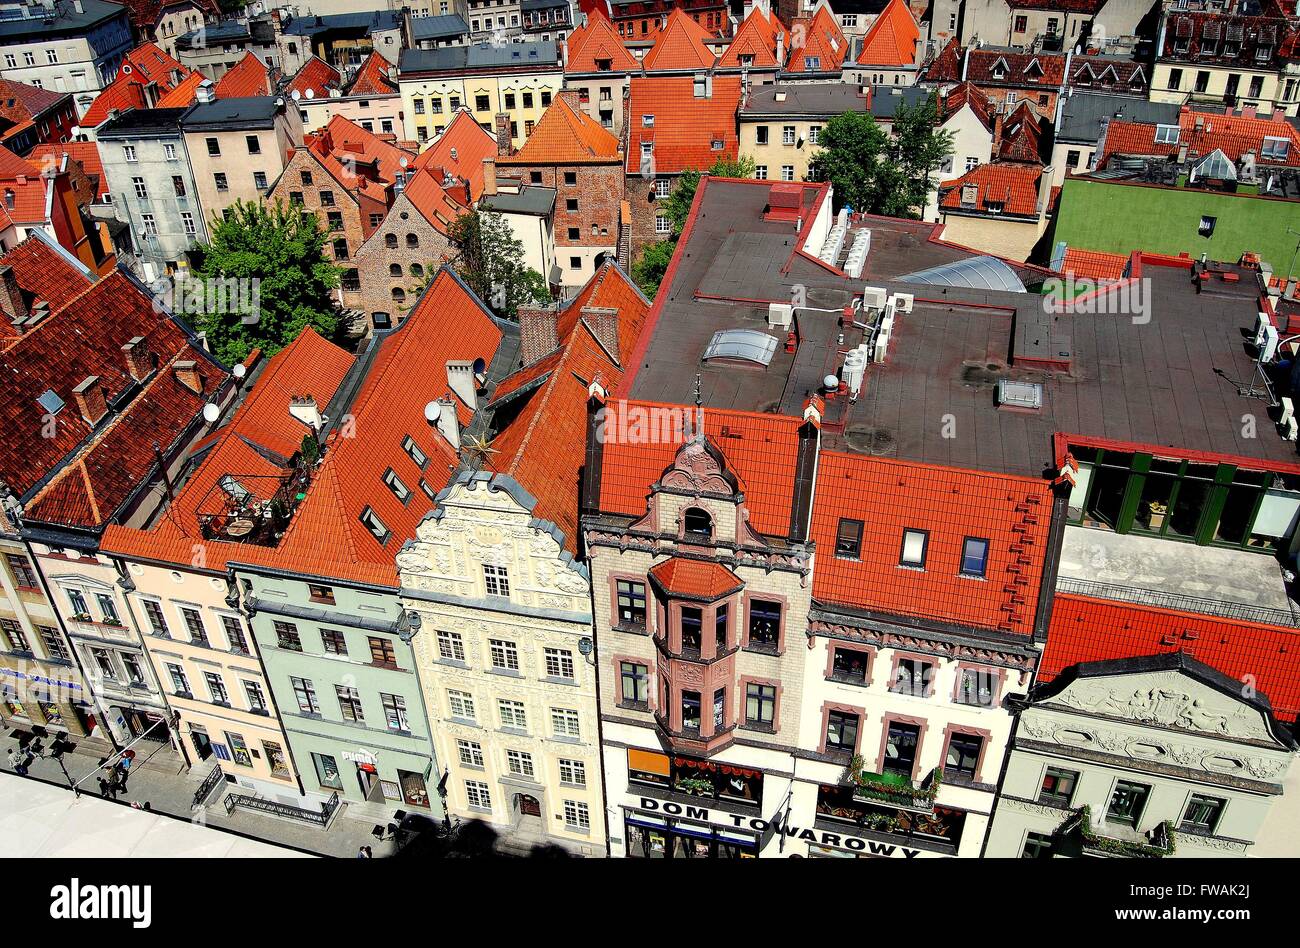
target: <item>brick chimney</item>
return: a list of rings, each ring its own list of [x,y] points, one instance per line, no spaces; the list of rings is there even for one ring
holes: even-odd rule
[[[204,389],[203,380],[198,370],[197,363],[193,360],[177,361],[173,367],[174,374],[177,381],[196,395],[202,395]]]
[[[125,358],[128,370],[132,378],[137,381],[142,381],[153,371],[153,366],[148,341],[143,337],[137,336],[121,347]]]
[[[992,140],[991,144],[993,157],[997,157],[1003,137],[1004,115],[1002,109],[1000,102],[994,115],[994,121],[992,133]]]
[[[0,268],[0,310],[11,322],[26,318],[28,311],[15,275],[11,266],[3,264]]]
[[[73,389],[73,394],[82,417],[93,427],[108,413],[104,388],[99,385],[99,376],[89,376]]]
[[[574,111],[581,111],[581,105],[579,91],[576,89],[564,89],[558,93],[558,98],[562,99],[570,105]]]
[[[518,319],[520,327],[522,364],[528,366],[555,351],[559,346],[557,323],[557,314],[555,310],[542,308],[522,308],[518,309]]]
[[[586,306],[581,309],[581,316],[593,334],[612,359],[619,361],[619,333],[618,312],[616,308]]]
[[[494,125],[499,156],[509,156],[512,152],[510,121],[509,115],[505,113],[496,113]]]
[[[497,173],[496,158],[492,156],[484,157],[482,164],[483,170],[483,184],[482,195],[488,197],[496,195],[497,191]]]

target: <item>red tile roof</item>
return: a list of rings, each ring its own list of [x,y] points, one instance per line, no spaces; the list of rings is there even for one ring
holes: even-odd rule
[[[818,601],[1031,636],[1044,564],[1053,501],[1047,481],[827,451],[821,451],[813,513],[812,536],[818,549],[812,596]],[[985,579],[960,576],[964,542],[968,536],[989,541]],[[928,531],[924,570],[899,566],[904,531],[908,529]],[[860,556],[853,559],[836,556],[836,537],[841,517],[863,522]]]
[[[788,536],[795,488],[798,433],[803,419],[788,416],[712,409],[707,407],[702,409],[704,436],[722,453],[728,470],[736,477],[747,504],[751,526],[761,534],[780,537]],[[671,465],[681,444],[666,439],[648,444],[624,444],[616,435],[605,442],[602,468],[600,509],[604,512],[638,517],[645,515],[650,488]],[[640,401],[612,401],[607,408],[631,421],[637,412],[654,410],[694,414],[694,408]],[[618,425],[607,421],[606,431],[618,431]]]
[[[52,313],[60,310],[75,297],[88,289],[94,278],[85,270],[73,265],[66,256],[60,253],[38,236],[30,236],[0,258],[0,266],[10,266],[29,311],[36,303],[45,302]],[[0,317],[1,328],[11,328],[4,318]]]
[[[48,167],[55,170],[63,166],[64,156],[80,165],[83,171],[95,186],[97,199],[110,192],[110,187],[105,174],[96,143],[88,141],[79,141],[54,144],[38,144],[30,154],[28,159],[39,167]]]
[[[886,67],[906,67],[916,64],[916,53],[920,38],[920,31],[915,19],[904,0],[891,0],[877,17],[864,37],[861,51],[856,60],[857,64]]]
[[[388,186],[394,183],[399,172],[414,163],[416,156],[402,149],[340,115],[335,115],[324,128],[309,138],[305,145],[334,178],[350,192],[361,192],[384,204],[387,200]]]
[[[1038,188],[1043,169],[1035,165],[1012,163],[995,163],[979,165],[958,179],[944,182],[939,186],[942,194],[941,207],[947,210],[970,210],[988,214],[990,203],[1002,203],[1002,214],[1018,216],[1037,216]],[[977,185],[978,195],[974,208],[964,208],[962,201],[962,189],[969,184]]]
[[[822,0],[811,18],[797,18],[792,25],[790,45],[791,55],[786,66],[787,72],[838,72],[850,50],[848,41],[826,2]]]
[[[175,321],[155,311],[151,297],[118,271],[98,281],[0,354],[0,426],[7,434],[0,442],[0,477],[16,493],[26,496],[26,519],[97,529],[108,522],[155,465],[150,445],[157,442],[165,453],[180,441],[215,390],[227,380],[227,372],[194,346]],[[73,391],[86,377],[95,376],[111,402],[133,387],[121,346],[137,335],[145,338],[161,367],[124,409],[92,428],[81,416]],[[204,379],[204,394],[196,395],[177,380],[169,366],[179,360],[195,360]],[[50,389],[64,402],[50,427],[37,398]]]
[[[1235,13],[1197,12],[1171,9],[1163,25],[1163,49],[1158,51],[1161,59],[1249,69],[1275,70],[1294,48],[1297,32],[1294,22],[1280,16],[1242,16]],[[1235,45],[1230,46],[1227,42],[1229,29],[1238,29]],[[1281,12],[1275,7],[1267,11],[1274,14]],[[1295,12],[1292,6],[1285,11],[1289,14]],[[1224,49],[1236,50],[1225,55]],[[1266,54],[1261,58],[1256,54],[1260,51]]]
[[[378,350],[358,394],[348,408],[351,424],[336,426],[328,435],[324,459],[278,546],[268,547],[247,544],[227,558],[230,562],[265,566],[301,574],[395,587],[397,583],[396,553],[430,509],[418,484],[422,478],[435,490],[444,485],[459,456],[425,418],[425,405],[450,393],[444,369],[447,360],[491,361],[503,335],[495,320],[450,270],[443,269],[400,327],[377,342]],[[382,545],[359,520],[366,507],[391,531]],[[404,504],[382,480],[390,467],[412,494]],[[401,447],[409,435],[428,459],[421,469]],[[471,408],[457,401],[462,426],[472,418]]]
[[[497,156],[498,148],[494,137],[477,124],[469,110],[460,109],[440,136],[414,160],[414,168],[435,170],[440,178],[449,174],[469,184],[470,199],[475,202],[481,196],[484,182],[483,159]]]
[[[492,471],[511,475],[539,500],[534,514],[555,523],[563,533],[565,549],[577,554],[578,472],[584,462],[588,385],[597,379],[608,392],[619,384],[645,326],[650,306],[628,276],[611,263],[605,263],[557,318],[557,333],[561,346],[556,352],[504,379],[493,393],[494,402],[537,382],[537,387],[523,396],[528,400],[493,441]],[[581,312],[585,306],[618,310],[618,351],[610,354],[602,347]]]
[[[1179,134],[1177,142],[1156,143],[1155,138],[1157,126],[1153,124],[1113,121],[1107,127],[1098,166],[1103,168],[1107,159],[1114,154],[1176,158],[1184,144],[1188,146],[1188,158],[1193,161],[1218,149],[1230,160],[1236,163],[1246,151],[1254,152],[1257,162],[1270,165],[1300,167],[1300,133],[1279,113],[1273,118],[1195,111],[1186,108],[1179,115]],[[1265,137],[1285,139],[1289,144],[1284,158],[1263,158],[1263,146]]]
[[[992,131],[994,124],[993,115],[993,106],[989,98],[976,86],[970,82],[963,82],[949,90],[939,101],[942,117],[945,122],[968,105],[986,129]]]
[[[688,169],[706,170],[721,158],[736,158],[738,150],[736,116],[741,94],[740,77],[720,75],[712,77],[712,97],[695,98],[693,76],[660,76],[634,77],[630,80],[629,104],[626,120],[629,138],[627,168],[629,174],[639,173],[641,165],[641,142],[653,142],[654,167],[657,174],[675,174]],[[653,127],[646,127],[642,118],[653,114]],[[712,140],[722,140],[723,148],[715,151],[711,145]]]
[[[1002,139],[998,146],[998,158],[1004,161],[1026,162],[1036,164],[1040,163],[1040,145],[1042,134],[1039,116],[1027,102],[1022,102],[1005,120],[1002,130]]]
[[[980,47],[963,49],[954,38],[923,70],[922,80],[937,83],[959,82],[965,80],[987,88],[1040,89],[1055,93],[1065,82],[1065,55],[1061,53],[1027,52],[996,47]],[[1071,58],[1071,73],[1068,84],[1083,89],[1116,90],[1142,94],[1147,88],[1147,78],[1142,63],[1117,57],[1078,55]]]
[[[147,529],[111,526],[106,530],[100,547],[106,551],[166,563],[192,565],[194,543],[205,540],[199,513],[216,513],[214,494],[222,477],[231,476],[254,495],[262,496],[264,486],[291,473],[288,467],[270,459],[268,453],[288,461],[299,448],[310,429],[289,414],[289,402],[293,396],[312,396],[322,410],[335,395],[353,361],[350,355],[308,328],[270,360],[230,420],[204,441],[205,455],[163,515]],[[205,541],[205,567],[212,570],[224,570],[230,557],[237,557],[244,548],[242,543],[221,539]]]
[[[673,557],[656,565],[649,570],[649,576],[663,590],[672,595],[710,602],[736,591],[744,586],[744,582],[732,571],[725,566],[714,561],[700,561]]]
[[[1067,668],[1077,663],[1183,651],[1226,675],[1247,683],[1268,697],[1278,715],[1292,721],[1300,710],[1300,630],[1084,597],[1071,594],[1059,594],[1055,597],[1048,639],[1038,673],[1039,681],[1050,681]]]
[[[181,82],[193,73],[153,43],[144,43],[126,54],[124,61],[115,80],[97,96],[81,120],[82,127],[94,128],[106,121],[111,110],[143,109],[150,107],[151,101],[145,90],[151,86],[160,101]],[[167,108],[177,103],[168,103]]]
[[[214,88],[214,96],[218,99],[239,98],[271,95],[272,87],[270,73],[266,65],[251,52],[246,52],[244,56],[221,77]]]
[[[390,64],[377,53],[371,52],[358,69],[347,91],[347,95],[385,95],[397,93],[399,88],[389,77]]]
[[[0,119],[5,119],[17,126],[33,120],[69,97],[69,93],[51,91],[21,82],[0,78]]]
[[[127,9],[129,18],[138,31],[146,33],[152,32],[158,25],[164,11],[175,4],[175,0],[118,0]],[[203,14],[205,19],[214,19],[221,16],[221,10],[215,0],[190,0]]]
[[[1129,259],[1127,255],[1067,248],[1061,272],[1081,278],[1104,280],[1117,280],[1122,279]]]
[[[774,17],[770,18],[758,7],[754,7],[738,28],[734,37],[718,61],[718,68],[741,68],[740,55],[753,56],[752,61],[748,64],[750,68],[776,68],[782,65],[776,55],[778,34],[784,34],[784,29]]]
[[[155,105],[156,108],[186,108],[196,101],[198,87],[209,80],[199,72],[192,72],[171,90],[159,98]]]
[[[664,27],[643,59],[642,66],[646,72],[680,70],[704,70],[712,68],[716,58],[706,43],[713,38],[707,29],[696,22],[680,7],[674,7]]]
[[[0,147],[0,205],[5,207],[8,218],[17,224],[43,224],[48,221],[47,202],[47,180],[41,176],[41,168],[29,160],[21,158],[0,144]]]
[[[568,37],[568,57],[564,72],[569,74],[608,71],[615,74],[640,72],[640,65],[636,59],[627,49],[609,21],[605,16],[597,14],[589,17],[586,24],[575,29]],[[601,70],[598,64],[608,59],[608,70]]]
[[[548,107],[521,149],[511,156],[498,158],[498,165],[568,165],[590,163],[620,162],[622,157],[617,137],[584,112],[570,104],[567,94],[562,94]]]
[[[337,69],[313,54],[299,69],[284,88],[284,93],[295,99],[306,99],[327,98],[331,90],[340,89],[341,76]]]
[[[426,167],[415,171],[407,181],[404,193],[412,205],[440,234],[447,235],[450,224],[464,212],[465,208],[451,198],[440,182],[440,175],[431,168]]]

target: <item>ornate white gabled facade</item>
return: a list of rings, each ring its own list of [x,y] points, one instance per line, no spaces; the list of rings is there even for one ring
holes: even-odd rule
[[[1293,737],[1276,722],[1266,699],[1181,652],[1080,665],[1031,694],[1020,715],[986,850],[991,857],[1101,855],[1249,856],[1271,806],[1278,805],[1295,747]]]
[[[437,497],[435,507],[397,557],[405,607],[421,616],[421,630],[412,641],[438,755],[445,767],[445,801],[448,814],[487,822],[516,846],[559,845],[586,856],[605,855],[596,683],[588,570],[565,549],[563,535],[554,523],[534,517],[535,499],[510,476],[463,471]]]

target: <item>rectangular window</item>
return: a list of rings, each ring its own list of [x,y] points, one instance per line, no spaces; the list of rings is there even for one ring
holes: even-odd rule
[[[790,126],[783,126],[782,133],[782,145],[794,145],[796,142],[796,130],[794,126]]]
[[[484,762],[482,747],[480,743],[463,739],[457,739],[457,745],[459,760],[463,765],[483,768]]]
[[[7,561],[17,586],[27,589],[39,589],[37,578],[29,560],[25,556],[17,554],[7,554]]]
[[[890,689],[892,693],[920,697],[929,697],[929,686],[933,679],[934,664],[916,659],[902,658],[898,662],[893,681]]]
[[[120,620],[115,601],[111,595],[101,593],[97,593],[95,596],[102,618],[104,624],[116,626],[122,626],[123,624]]]
[[[1179,140],[1181,130],[1179,125],[1157,124],[1154,136],[1154,142],[1158,144],[1176,144]]]
[[[658,234],[666,234],[671,232],[671,221],[666,215],[656,215],[655,220],[655,232]]]
[[[419,468],[423,470],[427,464],[427,457],[419,448],[410,436],[406,436],[402,443],[402,448]]]
[[[344,633],[338,630],[326,629],[321,629],[320,632],[324,653],[346,656],[348,652]]]
[[[1111,797],[1106,814],[1106,820],[1136,827],[1141,817],[1150,788],[1142,784],[1120,781],[1116,785]]]
[[[648,706],[648,668],[645,664],[623,661],[620,665],[620,675],[621,703]]]
[[[217,673],[211,672],[205,672],[204,675],[205,682],[212,702],[218,704],[229,705],[229,697],[223,681]]]
[[[265,191],[268,187],[268,181],[266,173],[263,171],[256,171],[253,176],[255,189],[259,191]]]
[[[514,750],[506,750],[508,771],[513,774],[529,778],[535,778],[535,771],[532,757],[530,753]]]
[[[569,680],[574,680],[574,665],[572,652],[568,650],[549,648],[544,648],[544,655],[547,677]]]
[[[749,603],[749,642],[750,647],[772,650],[778,648],[782,608],[778,602],[755,599]]]
[[[774,728],[775,721],[776,686],[751,682],[746,685],[746,725],[766,728]]]
[[[356,723],[364,723],[364,715],[358,690],[350,686],[336,685],[336,693],[341,714],[344,720]]]
[[[234,763],[240,766],[253,768],[253,759],[242,735],[230,732],[225,732],[227,743]]]
[[[1070,806],[1073,798],[1074,790],[1078,776],[1077,772],[1055,767],[1049,767],[1046,771],[1037,801],[1065,808]]]
[[[448,703],[451,716],[465,720],[472,721],[476,720],[475,707],[473,697],[468,693],[448,689]]]
[[[372,664],[390,668],[398,668],[393,641],[390,639],[379,637],[369,637],[368,642],[370,650]]]
[[[186,607],[179,607],[187,631],[193,643],[204,645],[208,645],[208,640],[201,616],[198,610]]]
[[[138,160],[135,146],[131,145],[123,145],[123,155],[126,162],[135,162]]]
[[[984,577],[986,568],[989,542],[985,539],[969,537],[964,539],[960,573],[965,576],[976,577]]]
[[[553,734],[556,736],[576,738],[580,737],[579,713],[574,709],[552,708],[551,713]]]
[[[567,829],[580,832],[587,832],[590,827],[590,819],[588,805],[584,802],[565,800],[563,805],[565,825]]]
[[[962,668],[957,700],[962,704],[985,707],[992,707],[995,695],[997,679],[994,673],[988,669]]]
[[[122,655],[123,664],[128,676],[128,681],[134,684],[141,685],[145,683],[145,679],[143,669],[139,657],[124,652]]]
[[[755,141],[757,145],[767,145],[769,138],[768,134],[769,130],[766,125],[758,125],[755,129]]]
[[[206,139],[206,148],[209,156],[220,156],[221,153],[218,139],[210,137]]]
[[[289,622],[275,621],[274,628],[277,638],[277,645],[280,649],[302,652],[302,644],[296,626]]]
[[[794,181],[795,176],[794,173],[794,167],[791,165],[783,165],[781,171],[781,180],[787,182]]]
[[[27,653],[31,651],[21,627],[17,621],[3,618],[0,622],[0,631],[4,632],[4,637],[7,641],[9,651]]]
[[[522,702],[509,699],[498,699],[498,708],[502,727],[525,730],[527,726],[525,707]]]
[[[214,173],[214,186],[217,192],[224,192],[228,191],[228,181],[226,173]]]
[[[259,137],[255,135],[246,135],[246,142],[248,154],[253,155],[261,154],[260,142]]]
[[[245,655],[250,654],[247,641],[241,620],[237,616],[224,615],[220,618],[231,651],[237,653]]]
[[[291,677],[290,680],[293,687],[300,711],[305,714],[319,714],[320,710],[312,681],[305,678]]]
[[[701,694],[697,691],[684,690],[681,694],[682,720],[682,727],[683,731],[699,733],[701,726]]]
[[[983,743],[983,737],[958,732],[950,734],[944,769],[945,773],[956,773],[973,780],[975,778]]]
[[[309,599],[314,602],[333,605],[336,603],[332,587],[318,584],[308,584]]]
[[[859,684],[866,684],[866,680],[869,662],[869,654],[854,649],[833,647],[832,668],[831,677],[836,680]]]
[[[243,683],[248,704],[250,710],[256,712],[265,712],[267,707],[264,693],[259,683],[245,680]]]
[[[913,529],[905,529],[903,535],[902,547],[900,553],[900,565],[916,569],[923,569],[925,565],[928,542],[928,531]]]
[[[343,789],[343,784],[336,760],[333,756],[316,753],[311,754],[318,776],[318,782],[322,788]]]
[[[152,633],[161,636],[169,636],[169,632],[160,603],[153,600],[143,600],[143,608]]]
[[[399,501],[405,504],[411,493],[409,488],[405,485],[391,468],[385,472],[383,479],[384,483]]]
[[[1028,832],[1026,838],[1025,844],[1020,858],[1052,858],[1052,836],[1033,832]]]
[[[1197,794],[1193,794],[1190,799],[1181,821],[1180,828],[1186,830],[1196,830],[1208,833],[1214,833],[1225,806],[1225,800]]]
[[[897,773],[910,778],[914,769],[920,734],[919,726],[902,722],[891,722],[887,733],[883,768],[886,773]]]
[[[756,165],[755,174],[755,180],[767,180],[768,176],[768,169],[766,165]]]
[[[585,763],[581,761],[561,758],[557,761],[561,783],[576,786],[586,786]]]
[[[458,633],[447,631],[438,631],[437,636],[439,654],[442,659],[461,662],[465,662],[465,654],[462,636]]]
[[[180,666],[169,662],[166,666],[175,694],[180,695],[189,695],[189,687],[187,679],[184,672]]]
[[[856,752],[859,724],[859,715],[851,713],[832,710],[828,712],[825,747],[827,752],[841,752],[852,753]]]
[[[381,702],[384,709],[386,724],[389,730],[406,732],[410,730],[405,701],[403,697],[398,695],[387,694],[380,692]]]
[[[683,654],[700,655],[702,647],[702,610],[692,607],[682,607],[680,620],[681,638],[681,650]]]
[[[189,212],[182,212],[181,216],[184,232],[188,236],[192,236],[196,235],[196,228],[193,214]]]
[[[511,671],[519,671],[518,653],[516,644],[507,640],[489,639],[491,664],[495,668]]]
[[[616,584],[617,606],[617,620],[619,625],[640,628],[644,628],[646,624],[646,588],[644,583],[636,581],[618,580]]]
[[[385,543],[390,534],[389,530],[368,505],[362,512],[359,519],[371,534],[381,545]]]
[[[480,781],[467,780],[465,783],[468,803],[470,807],[482,810],[491,811],[491,800],[488,785]]]
[[[486,594],[490,596],[498,596],[505,597],[509,596],[509,582],[507,567],[484,564],[483,569],[485,582]]]
[[[70,655],[57,629],[45,626],[37,626],[38,633],[46,649],[49,659],[66,662],[70,661]]]
[[[836,556],[841,558],[860,559],[861,545],[863,529],[863,522],[859,520],[840,518],[838,526],[836,544]]]

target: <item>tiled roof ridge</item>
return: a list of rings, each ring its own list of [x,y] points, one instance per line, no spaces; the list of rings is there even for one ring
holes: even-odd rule
[[[868,455],[845,451],[824,448],[819,451],[819,455],[872,464],[888,465],[951,475],[973,476],[992,481],[1015,481],[1027,486],[1044,487],[1049,483],[1040,478],[1028,475],[1005,473],[919,461],[902,458]]]

